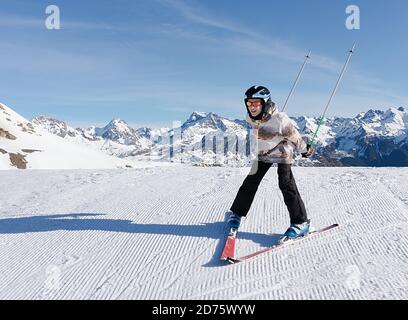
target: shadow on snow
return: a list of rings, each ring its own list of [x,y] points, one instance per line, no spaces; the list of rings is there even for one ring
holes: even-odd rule
[[[193,225],[159,224],[137,224],[129,220],[110,219],[98,218],[105,215],[101,214],[71,213],[73,214],[65,214],[8,218],[0,219],[0,234],[13,234],[43,232],[49,232],[61,230],[70,231],[103,231],[123,233],[146,234],[156,234],[206,238],[219,240],[212,259],[203,266],[207,267],[214,267],[226,264],[219,260],[223,247],[226,236],[226,225],[224,221],[218,222]],[[280,235],[278,234],[266,234],[252,233],[241,231],[239,234],[239,239],[249,240],[259,244],[262,247],[267,247],[276,243]]]

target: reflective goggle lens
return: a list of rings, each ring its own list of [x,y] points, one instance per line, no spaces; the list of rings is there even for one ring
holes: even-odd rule
[[[259,100],[255,100],[257,101],[246,101],[246,105],[247,107],[251,107],[252,105],[256,107],[261,106],[261,101]]]

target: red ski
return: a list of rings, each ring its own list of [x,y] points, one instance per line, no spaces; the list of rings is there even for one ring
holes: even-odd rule
[[[281,244],[277,244],[271,247],[267,248],[261,250],[240,258],[227,257],[227,260],[231,263],[236,263],[240,262],[256,257],[265,253],[273,252],[279,249],[291,244],[302,240],[318,234],[323,232],[328,231],[339,226],[338,224],[335,224],[328,226],[318,230],[310,232],[307,236],[287,241]],[[234,247],[235,245],[235,238],[234,240]]]
[[[237,230],[233,229],[231,229],[228,235],[223,251],[220,258],[222,260],[231,262],[231,260],[234,260],[235,256],[235,247]]]

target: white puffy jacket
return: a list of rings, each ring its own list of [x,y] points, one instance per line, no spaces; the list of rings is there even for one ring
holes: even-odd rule
[[[293,164],[294,162],[295,153],[303,153],[307,151],[307,145],[306,138],[304,138],[300,135],[291,119],[285,113],[276,111],[278,110],[268,109],[261,120],[252,120],[247,113],[246,120],[251,126],[254,129],[257,136],[258,148],[258,160],[263,162],[276,163]]]

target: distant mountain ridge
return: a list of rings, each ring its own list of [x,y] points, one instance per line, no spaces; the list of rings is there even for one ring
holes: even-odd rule
[[[117,157],[110,156],[98,149],[74,140],[77,134],[77,130],[67,126],[65,122],[44,117],[38,117],[35,121],[31,122],[26,119],[4,104],[0,103],[0,169],[84,169],[107,168],[126,168],[127,162]]]
[[[122,157],[144,155],[148,155],[170,145],[173,151],[177,149],[182,152],[174,153],[174,159],[187,163],[202,163],[226,165],[241,162],[248,150],[245,147],[249,126],[244,120],[234,120],[223,117],[211,112],[199,112],[195,111],[179,128],[167,128],[157,129],[143,128],[135,129],[130,127],[124,120],[114,119],[107,126],[100,128],[74,129],[62,121],[42,116],[33,118],[33,122],[52,133],[68,139],[78,137],[90,141],[103,141],[116,146],[112,150],[106,149],[109,153]],[[309,160],[298,160],[298,165],[345,166],[408,166],[408,112],[404,107],[399,108],[390,108],[386,111],[373,109],[357,114],[354,118],[338,117],[327,118],[321,127],[317,137],[316,154]],[[318,118],[302,116],[292,118],[302,135],[312,136],[318,125]],[[169,142],[169,137],[180,137]],[[238,149],[238,140],[241,145]]]

